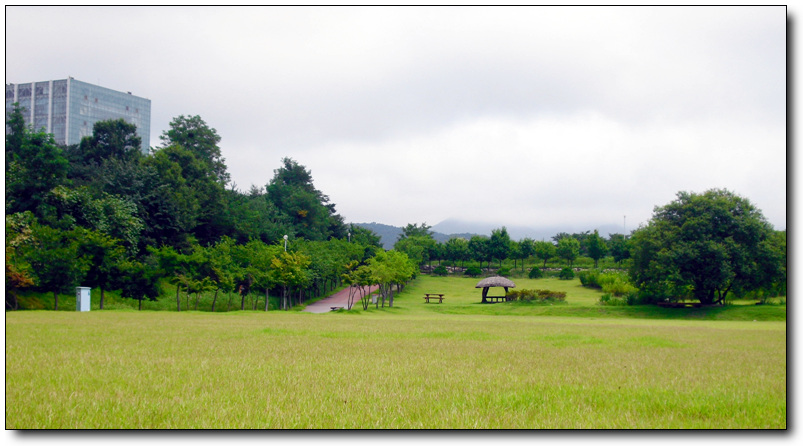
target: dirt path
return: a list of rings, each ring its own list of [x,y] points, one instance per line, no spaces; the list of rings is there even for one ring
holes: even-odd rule
[[[347,308],[349,292],[349,288],[346,288],[333,295],[306,306],[303,311],[315,313],[323,313],[331,311],[331,307],[338,307]],[[360,305],[359,293],[355,293],[352,309]],[[378,286],[371,286],[370,289],[369,294],[375,292],[378,288]]]

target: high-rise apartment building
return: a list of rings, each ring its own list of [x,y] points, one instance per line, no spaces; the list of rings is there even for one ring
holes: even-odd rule
[[[149,148],[151,100],[144,98],[79,81],[70,77],[66,79],[18,84],[6,84],[6,117],[13,109],[13,105],[16,101],[22,107],[26,125],[32,125],[35,130],[45,129],[46,133],[53,133],[56,143],[68,145],[78,144],[84,136],[92,136],[94,124],[99,121],[122,118],[127,122],[136,125],[137,135],[142,139],[142,153],[148,153]]]

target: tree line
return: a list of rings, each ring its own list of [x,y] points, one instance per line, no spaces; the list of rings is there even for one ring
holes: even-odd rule
[[[120,119],[95,123],[92,134],[73,147],[56,145],[52,134],[26,126],[18,103],[6,121],[6,308],[17,308],[16,292],[26,287],[52,293],[57,310],[59,294],[72,293],[76,285],[100,288],[102,309],[106,290],[119,290],[122,296],[139,300],[154,300],[160,294],[159,284],[166,278],[176,286],[176,310],[195,308],[202,292],[214,292],[213,310],[221,294],[230,306],[234,295],[239,295],[239,308],[246,309],[245,297],[261,293],[266,311],[271,293],[278,297],[281,309],[331,291],[349,271],[349,267],[383,263],[373,259],[382,250],[379,237],[367,229],[346,225],[327,196],[314,187],[311,172],[291,158],[285,158],[264,187],[253,186],[245,193],[231,182],[219,145],[221,137],[198,116],[175,117],[160,137],[162,145],[142,154],[135,126]]]
[[[503,262],[514,261],[514,268],[524,268],[526,260],[531,259],[543,263],[543,268],[551,259],[562,259],[569,267],[573,267],[573,262],[581,256],[590,257],[594,262],[594,267],[598,266],[599,261],[609,255],[618,264],[629,257],[628,238],[621,234],[610,234],[608,240],[599,235],[597,230],[571,234],[560,233],[552,237],[551,241],[536,241],[527,237],[519,241],[511,240],[506,227],[493,229],[490,236],[476,235],[469,238],[455,237],[451,238],[444,243],[437,242],[432,235],[431,227],[424,223],[412,223],[402,228],[402,232],[394,245],[394,249],[406,253],[408,257],[420,264],[436,261],[448,261],[455,265],[465,266],[465,262],[478,262],[481,268],[484,263],[489,269],[494,263],[501,268]]]

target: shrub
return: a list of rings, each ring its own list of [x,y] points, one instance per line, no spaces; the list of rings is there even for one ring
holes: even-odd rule
[[[440,265],[434,269],[433,271],[433,275],[444,276],[448,275],[448,271],[445,266],[441,265]]]
[[[511,271],[509,267],[504,267],[502,268],[501,268],[497,271],[497,275],[506,277],[509,276],[510,276]]]
[[[466,275],[472,277],[476,277],[480,275],[481,275],[482,271],[477,267],[474,266],[467,268],[463,275]]]
[[[582,271],[577,274],[582,286],[592,288],[601,288],[600,281],[600,272],[597,270],[588,270],[586,271]]]
[[[546,290],[531,289],[523,289],[521,290],[516,290],[510,291],[505,295],[511,300],[517,300],[525,302],[536,302],[540,303],[559,302],[565,302],[566,293],[562,292]]]
[[[543,272],[537,267],[533,267],[530,271],[528,275],[528,277],[532,279],[539,278],[543,277]]]
[[[560,271],[559,275],[559,279],[562,280],[569,280],[573,279],[575,275],[573,270],[569,267],[565,267]]]
[[[609,293],[605,293],[600,297],[599,302],[600,305],[615,306],[623,306],[628,305],[627,299],[623,298],[618,298],[613,296]]]

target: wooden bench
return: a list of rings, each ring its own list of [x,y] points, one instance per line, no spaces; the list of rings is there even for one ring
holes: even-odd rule
[[[442,303],[443,299],[445,299],[444,294],[430,293],[425,293],[424,299],[426,300],[426,303],[430,303],[430,299],[438,299],[438,304]]]

